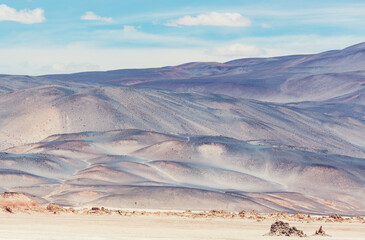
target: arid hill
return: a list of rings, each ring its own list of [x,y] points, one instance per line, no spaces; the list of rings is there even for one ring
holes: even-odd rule
[[[364,63],[365,43],[344,49],[311,55],[289,56],[261,59],[241,59],[225,63],[190,63],[178,66],[155,69],[123,70],[65,75],[31,76],[0,75],[0,192],[23,192],[35,197],[42,204],[55,203],[61,206],[83,207],[102,206],[110,208],[203,210],[220,209],[231,211],[287,212],[292,213],[363,215],[365,207],[365,140]]]

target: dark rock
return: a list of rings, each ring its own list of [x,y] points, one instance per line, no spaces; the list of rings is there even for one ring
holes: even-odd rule
[[[341,216],[337,214],[334,214],[329,217],[330,218],[331,218],[336,221],[338,222],[342,222],[344,220]]]
[[[294,236],[303,237],[307,237],[307,235],[302,232],[304,231],[299,230],[295,227],[290,227],[289,223],[286,223],[282,221],[278,221],[271,225],[270,231],[271,232],[266,235],[275,236]]]
[[[5,211],[9,213],[13,213],[13,211],[11,207],[6,206],[5,209]]]
[[[327,234],[326,234],[321,225],[319,229],[319,230],[316,231],[314,235],[315,236],[331,236]]]

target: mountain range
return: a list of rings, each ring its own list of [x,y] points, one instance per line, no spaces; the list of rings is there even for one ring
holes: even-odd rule
[[[316,54],[263,58],[239,59],[224,63],[189,63],[177,66],[147,69],[133,69],[38,76],[0,75],[0,191],[15,191],[27,193],[42,203],[54,202],[61,205],[77,207],[98,205],[119,208],[206,210],[219,209],[234,211],[244,210],[301,212],[319,214],[339,213],[349,215],[365,214],[365,42],[345,49]]]

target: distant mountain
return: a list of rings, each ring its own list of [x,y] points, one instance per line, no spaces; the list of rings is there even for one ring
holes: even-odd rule
[[[303,212],[317,214],[339,213],[349,215],[364,214],[365,204],[365,42],[342,50],[309,55],[234,60],[226,63],[189,63],[173,67],[80,73],[64,75],[32,76],[0,75],[0,191],[12,191],[25,192],[37,198],[41,203],[54,202],[64,205],[81,207],[99,205],[109,207],[206,210],[211,209],[273,211]]]
[[[332,98],[340,97],[345,94],[362,95],[365,87],[365,42],[341,50],[309,55],[301,55],[280,57],[240,59],[224,63],[189,63],[177,66],[148,69],[130,69],[101,72],[91,72],[57,75],[45,75],[44,78],[83,83],[89,83],[112,86],[130,86],[178,91],[192,91],[224,94],[236,97],[249,98],[266,101],[285,102],[307,101],[326,100]]]

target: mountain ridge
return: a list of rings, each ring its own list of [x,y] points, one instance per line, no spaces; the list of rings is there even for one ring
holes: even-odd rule
[[[305,97],[297,98],[303,87],[293,89],[289,92],[282,91],[282,87],[286,85],[288,81],[295,81],[304,84],[307,78],[329,74],[338,75],[333,78],[338,82],[349,82],[357,86],[357,90],[363,89],[365,67],[362,63],[365,59],[365,43],[361,43],[341,50],[334,50],[316,54],[283,56],[283,57],[237,59],[225,63],[211,62],[195,62],[159,68],[137,69],[126,69],[98,72],[89,72],[70,74],[48,75],[41,76],[44,78],[84,83],[86,82],[100,85],[119,86],[129,86],[177,91],[192,91],[223,94],[236,97],[249,98],[263,101],[288,102],[317,100],[322,94],[330,91],[332,87],[326,87],[326,84],[331,84],[330,80],[325,81],[322,86],[308,86],[308,89],[318,88],[318,93],[315,98]],[[352,78],[347,77],[348,73],[354,75],[361,79],[360,83],[352,82]],[[332,92],[330,98],[339,97],[338,93]],[[337,87],[342,85],[336,84]]]
[[[349,215],[364,214],[365,152],[365,43],[341,50],[324,52],[319,54],[235,60],[227,63],[189,63],[171,67],[45,76],[0,75],[0,190],[24,192],[36,197],[42,203],[54,202],[65,206],[82,207],[99,205],[118,208],[132,208],[198,210],[222,209],[231,211],[254,210],[265,212],[286,211],[293,213],[299,211],[312,214],[329,214],[336,213]]]

